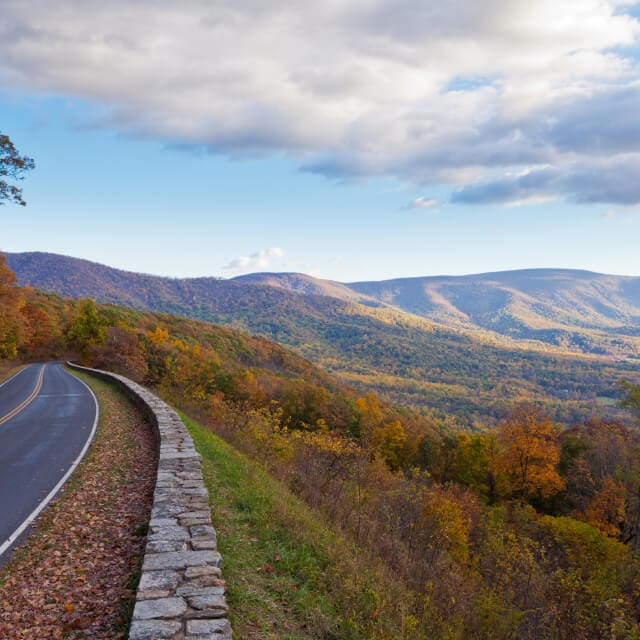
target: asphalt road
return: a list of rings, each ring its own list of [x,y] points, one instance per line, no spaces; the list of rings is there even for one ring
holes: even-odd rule
[[[14,537],[23,535],[23,528],[48,502],[85,451],[93,432],[97,414],[96,400],[86,385],[68,373],[57,363],[31,365],[0,386],[0,562],[6,561],[9,549],[15,545]]]

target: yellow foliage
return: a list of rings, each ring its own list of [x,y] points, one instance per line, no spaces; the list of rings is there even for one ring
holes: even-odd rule
[[[338,434],[324,430],[312,431],[306,431],[296,430],[291,433],[291,437],[297,446],[301,446],[306,448],[310,448],[318,452],[333,454],[337,456],[356,455],[358,448],[355,443]]]
[[[373,429],[379,425],[383,419],[383,415],[377,397],[374,393],[370,393],[365,396],[357,399],[356,404],[357,409],[360,414],[359,424],[361,437],[366,438],[370,436]]]
[[[469,514],[464,511],[461,505],[452,494],[439,487],[435,487],[425,495],[422,511],[422,526],[430,535],[429,546],[445,550],[455,560],[459,562],[466,562],[469,554],[469,542],[468,538],[471,525]]]
[[[167,343],[169,340],[169,333],[167,330],[160,327],[156,327],[155,331],[147,333],[147,337],[151,343],[158,346]]]
[[[392,469],[398,469],[405,460],[405,451],[408,439],[407,434],[402,424],[397,420],[377,426],[372,430],[371,439],[371,447],[382,456]]]

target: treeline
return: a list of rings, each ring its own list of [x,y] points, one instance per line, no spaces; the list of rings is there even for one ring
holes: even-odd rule
[[[0,260],[0,347],[3,358],[39,359],[74,356],[91,365],[119,371],[154,388],[169,401],[193,415],[260,462],[316,510],[354,546],[354,586],[360,579],[357,566],[376,567],[377,579],[365,590],[354,587],[349,618],[353,638],[388,638],[391,627],[399,638],[546,639],[631,639],[640,637],[640,565],[637,554],[640,517],[640,438],[636,430],[619,421],[594,418],[564,429],[532,403],[512,406],[491,431],[477,421],[474,432],[450,432],[446,421],[422,416],[389,405],[370,392],[360,396],[302,358],[266,340],[192,320],[67,300],[15,287],[11,273]],[[628,409],[640,410],[640,388],[627,383],[622,390]]]

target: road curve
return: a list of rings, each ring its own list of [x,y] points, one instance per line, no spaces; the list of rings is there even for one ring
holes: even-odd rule
[[[0,386],[0,563],[6,560],[8,553],[30,522],[54,496],[83,456],[94,433],[98,410],[95,398],[87,386],[62,368],[58,363],[29,365]]]

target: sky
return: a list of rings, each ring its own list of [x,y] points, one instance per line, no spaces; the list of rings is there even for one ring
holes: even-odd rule
[[[179,277],[204,276],[230,277],[256,271],[296,271],[347,282],[426,275],[475,273],[519,268],[564,267],[640,276],[640,3],[609,0],[449,0],[317,0],[313,4],[290,0],[57,0],[0,0],[0,132],[10,136],[20,152],[34,158],[37,167],[20,183],[29,206],[0,206],[0,250],[58,252],[129,270]]]

